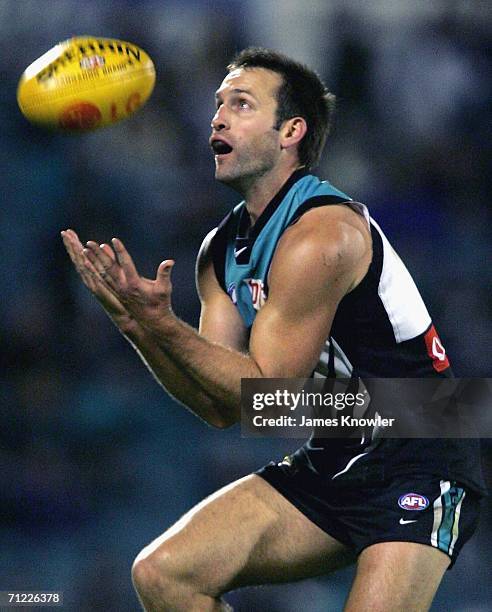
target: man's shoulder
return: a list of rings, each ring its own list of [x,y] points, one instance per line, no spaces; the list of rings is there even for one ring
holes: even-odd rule
[[[341,203],[339,205],[333,206],[323,206],[311,208],[305,212],[290,226],[285,231],[282,239],[296,240],[309,238],[323,242],[330,240],[339,239],[343,236],[354,237],[359,234],[370,242],[370,230],[366,218],[349,205]]]
[[[370,240],[370,233],[365,219],[348,206],[341,205],[337,206],[329,206],[310,209],[301,216],[294,224],[287,228],[281,238],[281,242],[313,242],[321,245],[328,246],[335,243],[348,242],[358,237],[362,238],[364,242]]]
[[[276,248],[274,257],[275,263],[285,262],[287,266],[297,265],[301,268],[309,268],[311,263],[320,272],[324,269],[331,278],[334,273],[340,274],[345,271],[354,278],[349,287],[354,287],[366,273],[372,258],[372,244],[370,232],[365,219],[350,208],[342,205],[317,208],[312,209],[305,213],[298,221],[284,232]]]

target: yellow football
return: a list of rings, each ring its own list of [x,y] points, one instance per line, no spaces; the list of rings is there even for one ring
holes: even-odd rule
[[[32,63],[21,76],[17,91],[17,100],[22,113],[30,122],[43,127],[70,132],[83,132],[111,125],[131,115],[147,101],[155,85],[155,70],[153,62],[144,50],[134,44],[114,39],[84,36],[72,38],[58,44]]]

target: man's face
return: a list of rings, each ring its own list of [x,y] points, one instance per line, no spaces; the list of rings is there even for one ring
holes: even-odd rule
[[[275,167],[280,155],[279,132],[275,129],[277,104],[276,95],[283,78],[275,72],[262,68],[239,68],[228,74],[216,93],[217,110],[212,122],[212,133],[210,142],[215,154],[216,178],[241,192],[258,178]]]

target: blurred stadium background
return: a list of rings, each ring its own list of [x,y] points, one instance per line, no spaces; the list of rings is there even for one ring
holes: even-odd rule
[[[61,245],[59,230],[73,226],[84,239],[109,240],[114,234],[125,240],[142,273],[151,277],[162,258],[174,257],[175,312],[195,326],[199,311],[193,280],[194,259],[202,238],[238,199],[235,193],[213,182],[213,159],[207,144],[215,90],[224,76],[226,63],[234,52],[252,43],[276,48],[314,66],[339,98],[337,120],[319,171],[358,200],[365,201],[409,266],[438,325],[458,376],[491,377],[490,224],[490,56],[492,23],[489,3],[480,1],[330,0],[186,0],[154,1],[0,0],[0,119],[1,267],[0,331],[2,339],[0,458],[0,589],[55,589],[64,591],[67,611],[131,611],[139,608],[130,583],[130,567],[135,554],[194,504],[221,485],[293,449],[296,441],[260,441],[241,439],[237,428],[223,433],[206,427],[163,393],[78,280]],[[16,109],[16,82],[26,66],[58,41],[80,34],[114,37],[140,44],[155,60],[158,76],[156,90],[146,107],[131,120],[99,133],[76,137],[46,134],[29,125]],[[479,531],[445,580],[432,610],[478,612],[492,609],[492,513],[487,500]],[[351,577],[351,571],[297,585],[246,590],[229,597],[241,611],[312,612],[341,609]],[[491,472],[491,442],[484,444],[486,470]]]

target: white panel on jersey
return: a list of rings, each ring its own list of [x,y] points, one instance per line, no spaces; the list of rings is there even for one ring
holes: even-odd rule
[[[383,265],[378,290],[379,296],[383,304],[393,329],[394,335],[397,343],[413,338],[423,333],[430,325],[431,319],[418,290],[410,274],[400,258],[387,239],[378,224],[371,217],[371,222],[377,230],[381,237],[383,245]]]

